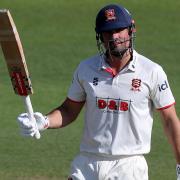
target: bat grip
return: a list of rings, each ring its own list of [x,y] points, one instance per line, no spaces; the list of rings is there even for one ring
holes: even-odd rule
[[[35,121],[34,114],[32,105],[29,95],[25,96],[22,96],[23,100],[25,105],[26,111],[30,120],[34,122],[36,130],[36,131],[35,135],[34,135],[36,139],[40,139],[40,135],[41,136],[37,126],[36,119]]]

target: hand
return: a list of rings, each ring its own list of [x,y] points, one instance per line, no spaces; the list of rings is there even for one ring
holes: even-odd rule
[[[28,136],[33,137],[36,133],[38,127],[39,132],[40,131],[42,131],[48,128],[49,124],[49,121],[47,117],[38,112],[35,112],[34,115],[35,121],[36,119],[36,124],[31,120],[28,118],[28,114],[27,113],[23,113],[18,116],[17,120],[21,129],[21,134],[24,136]],[[36,126],[37,123],[37,128]]]
[[[180,180],[180,164],[177,164],[176,168],[177,176],[177,180]]]

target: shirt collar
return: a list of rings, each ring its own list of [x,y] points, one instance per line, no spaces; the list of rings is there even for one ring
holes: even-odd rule
[[[109,64],[106,62],[106,58],[107,59],[105,55],[100,55],[100,59],[99,68],[97,69],[102,70],[103,70],[107,68],[110,68]]]
[[[129,64],[128,63],[127,69],[128,69],[135,72],[137,64],[138,53],[134,50],[133,51],[133,57]]]
[[[126,70],[130,70],[135,72],[137,64],[138,53],[134,50],[133,51],[133,57],[129,64],[128,63],[127,67],[125,67]],[[111,68],[107,62],[106,61],[106,56],[104,55],[100,55],[100,59],[99,68],[97,69],[102,70],[109,68]]]

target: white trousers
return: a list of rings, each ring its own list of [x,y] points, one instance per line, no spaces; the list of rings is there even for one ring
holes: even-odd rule
[[[128,156],[123,156],[116,158],[109,158],[96,156],[88,154],[79,154],[74,160],[71,165],[71,174],[69,179],[76,180],[148,180],[148,167],[145,159],[144,156],[140,155]]]

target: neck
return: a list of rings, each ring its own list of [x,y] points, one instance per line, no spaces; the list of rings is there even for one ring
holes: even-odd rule
[[[114,73],[115,74],[119,73],[129,62],[131,58],[131,54],[129,51],[125,53],[122,58],[113,56],[114,55],[109,55],[107,60],[109,65],[110,65]]]

